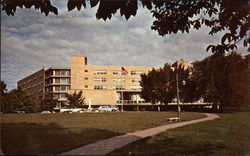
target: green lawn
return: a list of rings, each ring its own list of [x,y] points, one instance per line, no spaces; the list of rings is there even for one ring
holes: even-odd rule
[[[187,126],[175,129],[169,130],[152,137],[143,139],[128,145],[110,153],[109,155],[193,155],[197,156],[210,155],[232,156],[230,155],[239,156],[245,156],[250,154],[249,151],[249,113],[243,112],[236,113],[231,113],[219,114],[221,118],[214,120]]]
[[[1,114],[1,139],[2,149],[4,154],[57,154],[100,140],[123,134],[153,127],[160,125],[167,124],[167,118],[176,116],[176,112],[116,112],[112,113],[94,113],[72,114],[62,114],[58,113],[54,114]],[[183,112],[181,117],[185,120],[190,120],[204,117],[204,115],[197,113],[193,113]]]

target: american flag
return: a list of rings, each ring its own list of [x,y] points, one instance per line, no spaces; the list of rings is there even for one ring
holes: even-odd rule
[[[122,68],[122,74],[124,75],[128,75],[128,71],[123,67]]]

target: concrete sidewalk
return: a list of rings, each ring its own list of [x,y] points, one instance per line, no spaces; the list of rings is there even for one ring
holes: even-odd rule
[[[67,152],[60,154],[63,155],[104,155],[109,153],[114,150],[133,142],[139,140],[143,138],[152,136],[165,131],[169,129],[171,129],[188,125],[205,121],[212,120],[213,120],[219,117],[219,116],[214,114],[204,113],[207,117],[190,121],[179,122],[171,124],[169,124],[157,127],[139,131],[134,132],[104,140],[99,141],[91,144],[80,147]]]

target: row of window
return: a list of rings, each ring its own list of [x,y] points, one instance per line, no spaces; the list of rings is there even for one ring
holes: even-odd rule
[[[95,84],[94,89],[99,90],[103,90],[107,89],[107,86],[101,85],[96,85]],[[125,86],[112,86],[113,89],[120,90],[124,90],[125,88]],[[131,89],[134,90],[139,90],[143,87],[139,86],[131,86]],[[88,86],[85,86],[85,88],[88,88]]]
[[[26,90],[38,87],[43,86],[43,82],[38,82],[40,83],[36,83],[32,85],[26,86],[28,87],[24,87],[21,89]]]
[[[70,78],[55,78],[54,81],[55,83],[59,83],[64,84],[70,83]]]
[[[30,94],[34,95],[38,94],[43,93],[43,88],[40,89],[35,91],[31,91],[33,92]]]
[[[66,91],[70,89],[70,86],[54,86],[54,91]]]
[[[107,74],[107,70],[100,70],[92,72],[95,74],[93,75],[102,75]],[[133,75],[139,75],[143,73],[142,71],[131,71],[130,74]],[[112,71],[112,74],[115,75],[119,75],[123,74],[123,72],[118,70],[114,71]],[[88,70],[84,70],[84,72],[88,72]]]
[[[107,78],[94,78],[94,81],[101,82],[107,82]],[[125,79],[123,78],[113,78],[112,81],[115,82],[125,82]],[[139,82],[142,80],[139,78],[133,78],[135,79],[130,79],[132,83],[133,82]],[[88,78],[85,78],[85,80],[88,80]]]
[[[70,76],[70,70],[64,70],[66,69],[62,70],[51,70],[47,72],[46,73],[46,77],[53,75],[58,76]]]
[[[51,85],[50,87],[46,87],[45,90],[46,93],[53,91],[57,92],[62,91],[66,91],[70,89],[70,86],[54,86],[52,87]]]
[[[39,75],[34,77],[24,82],[19,84],[20,86],[25,85],[33,81],[37,81],[35,80],[39,79],[43,77],[43,74],[41,74]]]
[[[60,75],[65,76],[70,76],[70,71],[68,70],[55,70],[55,75],[60,76]]]
[[[62,94],[54,94],[54,98],[57,99],[66,99],[66,94],[64,93],[60,93]]]

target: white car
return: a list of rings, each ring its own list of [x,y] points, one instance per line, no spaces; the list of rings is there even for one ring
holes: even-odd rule
[[[101,106],[97,109],[101,112],[107,112],[118,111],[118,108],[116,107],[105,106]]]
[[[43,115],[45,113],[52,113],[49,111],[42,111]]]
[[[70,109],[66,108],[61,108],[60,111],[60,113],[73,113],[71,112],[75,113],[83,110],[85,109],[79,108]]]

